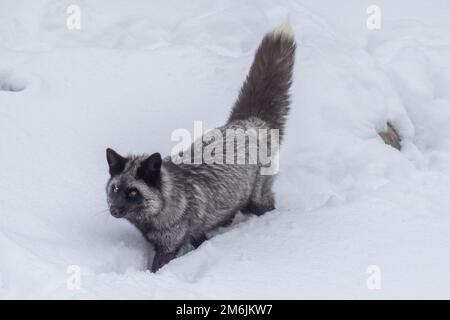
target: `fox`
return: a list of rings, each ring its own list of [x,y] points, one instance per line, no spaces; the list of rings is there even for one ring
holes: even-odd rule
[[[150,154],[122,156],[111,148],[106,148],[106,157],[109,169],[109,179],[106,185],[107,202],[110,214],[114,217],[126,219],[137,228],[153,247],[155,253],[153,259],[149,259],[147,267],[151,272],[156,272],[172,260],[176,258],[183,246],[191,246],[195,249],[208,239],[207,235],[217,228],[229,225],[238,212],[260,216],[275,209],[275,196],[272,190],[276,174],[263,174],[261,170],[266,164],[256,161],[245,163],[188,163],[176,161],[172,154],[164,158],[157,152]],[[217,129],[224,135],[228,129],[248,131],[253,129],[276,130],[280,144],[285,132],[285,127],[291,103],[290,88],[293,82],[293,74],[296,46],[292,25],[287,21],[265,35],[256,51],[250,70],[239,92],[237,99],[225,124]],[[234,151],[249,155],[248,144],[238,147],[233,146]],[[272,160],[278,152],[278,147],[269,153]],[[191,149],[184,154],[192,156]],[[206,147],[202,141],[201,146]]]

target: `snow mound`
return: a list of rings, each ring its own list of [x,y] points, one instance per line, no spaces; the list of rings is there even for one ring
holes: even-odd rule
[[[344,6],[331,1],[161,1],[78,1],[81,11],[81,30],[66,29],[66,9],[74,1],[38,0],[7,0],[0,2],[0,167],[0,298],[63,298],[67,299],[124,298],[151,299],[170,298],[449,298],[450,238],[450,29],[447,1],[378,1],[383,13],[382,28],[374,32],[366,29],[368,1],[350,0]],[[220,230],[197,250],[189,251],[154,274],[144,271],[148,260],[154,252],[134,227],[107,214],[104,190],[108,172],[103,150],[110,146],[124,153],[160,152],[167,155],[174,145],[169,136],[177,128],[193,129],[194,120],[202,120],[206,129],[224,123],[263,35],[289,15],[298,43],[292,98],[292,108],[280,160],[280,174],[276,183],[277,209],[261,217],[237,217],[229,228]],[[384,144],[378,134],[390,121],[402,137],[402,152]],[[373,290],[366,285],[374,264],[381,272],[381,288]],[[80,270],[79,287],[70,286],[74,270]]]

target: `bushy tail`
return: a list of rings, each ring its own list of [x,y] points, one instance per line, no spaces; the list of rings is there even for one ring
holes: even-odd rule
[[[280,139],[283,135],[285,122],[289,109],[289,91],[292,81],[292,77],[296,48],[293,30],[288,20],[285,23],[265,36],[256,52],[254,60],[249,73],[240,91],[238,99],[233,107],[228,123],[237,120],[244,120],[250,117],[257,117],[268,123],[271,129],[280,129]]]

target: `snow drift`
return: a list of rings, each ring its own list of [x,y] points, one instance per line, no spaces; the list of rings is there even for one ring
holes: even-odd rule
[[[382,29],[371,31],[366,28],[368,1],[286,1],[105,1],[7,0],[0,2],[0,256],[0,298],[141,298],[450,298],[450,196],[450,7],[448,1],[377,1],[382,11]],[[104,191],[108,173],[104,152],[106,146],[132,153],[159,152],[167,155],[174,145],[169,136],[177,127],[192,130],[195,119],[212,128],[224,123],[250,65],[254,51],[264,34],[289,14],[298,42],[292,106],[280,159],[280,174],[276,183],[277,209],[261,217],[237,217],[231,227],[220,230],[199,248],[175,260],[153,275],[145,270],[146,260],[154,253],[141,236],[129,223],[108,216]],[[384,129],[388,120],[397,128],[403,140],[402,152],[385,145],[376,132]],[[81,30],[66,29],[67,7],[75,2],[81,9]],[[77,266],[81,273],[79,289],[68,287],[72,266]],[[378,267],[381,287],[374,289],[367,285],[373,267]]]

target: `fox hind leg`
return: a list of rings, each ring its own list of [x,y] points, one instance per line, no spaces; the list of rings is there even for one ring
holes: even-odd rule
[[[254,214],[258,216],[262,215],[267,212],[275,209],[275,198],[272,189],[274,178],[273,176],[263,175],[258,175],[256,179],[254,188],[250,198],[247,204],[241,211],[246,214]]]

